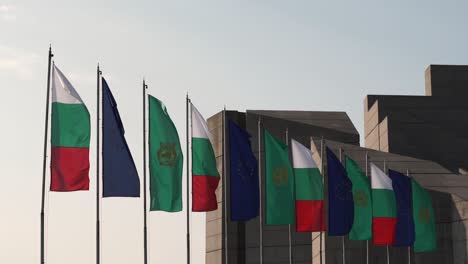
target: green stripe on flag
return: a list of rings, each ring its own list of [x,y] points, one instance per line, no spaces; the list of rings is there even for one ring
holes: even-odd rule
[[[220,177],[217,169],[215,156],[213,148],[209,139],[203,138],[192,138],[192,174],[199,176],[211,176]]]
[[[322,178],[318,169],[316,168],[297,168],[293,170],[295,174],[296,196],[296,200],[323,200],[323,189]]]
[[[397,214],[396,202],[394,193],[392,190],[382,189],[372,189],[373,211],[373,217],[384,217],[395,218]]]
[[[89,148],[90,138],[90,119],[88,110],[84,104],[67,104],[54,102],[52,105],[51,139],[51,147],[66,147]]]

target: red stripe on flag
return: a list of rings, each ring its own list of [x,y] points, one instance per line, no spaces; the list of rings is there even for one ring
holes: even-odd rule
[[[220,182],[220,177],[212,176],[204,176],[192,175],[192,212],[203,212],[212,211],[217,209],[217,201],[215,192],[218,186],[219,180]]]
[[[372,220],[373,242],[374,245],[393,245],[395,238],[395,232],[397,220],[396,218],[395,218],[374,217]]]
[[[323,200],[298,200],[295,202],[296,208],[296,232],[317,232],[326,230],[325,224],[324,209],[324,205]]]
[[[56,147],[52,147],[51,152],[51,180],[50,191],[64,192],[83,190],[89,190],[89,148]]]

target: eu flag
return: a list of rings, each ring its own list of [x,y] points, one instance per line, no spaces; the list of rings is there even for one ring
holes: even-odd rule
[[[413,219],[412,204],[412,199],[411,178],[397,171],[389,170],[389,176],[392,181],[392,185],[395,195],[397,207],[397,221],[396,225],[395,234],[394,246],[412,246],[415,240],[415,228]]]
[[[233,122],[229,120],[229,138],[230,160],[230,185],[231,219],[233,221],[246,221],[256,217],[259,215],[259,190],[258,165],[257,161],[251,149],[250,135]]]
[[[328,191],[328,234],[331,236],[342,236],[349,233],[352,227],[354,219],[354,204],[352,190],[352,182],[348,177],[344,167],[332,151],[327,146],[326,150],[327,156]]]
[[[102,78],[102,105],[103,111],[102,115],[103,123],[103,148],[102,152],[103,170],[103,197],[140,197],[140,184],[139,179],[134,162],[124,136],[125,131],[118,111],[116,102],[104,78]]]

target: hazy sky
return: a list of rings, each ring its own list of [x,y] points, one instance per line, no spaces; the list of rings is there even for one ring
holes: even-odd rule
[[[467,1],[461,1],[333,1],[276,1],[272,0],[230,1],[116,1],[46,1],[0,0],[0,117],[2,121],[1,139],[0,232],[0,263],[32,263],[39,260],[39,221],[47,61],[48,45],[52,43],[56,63],[69,78],[92,114],[91,192],[51,193],[47,205],[48,232],[47,239],[47,257],[50,264],[74,264],[93,263],[95,256],[94,150],[95,146],[95,107],[96,103],[95,76],[96,66],[99,62],[117,101],[126,130],[126,137],[140,173],[142,168],[141,105],[141,81],[146,76],[150,93],[165,102],[185,145],[185,95],[188,91],[194,103],[206,118],[226,107],[230,110],[265,109],[337,111],[347,111],[359,132],[363,132],[363,100],[366,94],[424,94],[424,70],[430,64],[468,64]],[[111,198],[103,201],[102,264],[142,263],[142,199]],[[150,263],[185,263],[185,214],[150,213]],[[192,214],[192,243],[193,263],[204,263],[204,214]]]

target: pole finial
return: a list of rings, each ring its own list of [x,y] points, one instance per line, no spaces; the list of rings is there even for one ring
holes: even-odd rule
[[[50,43],[49,46],[49,57],[52,58],[54,56],[52,52],[52,47]]]

